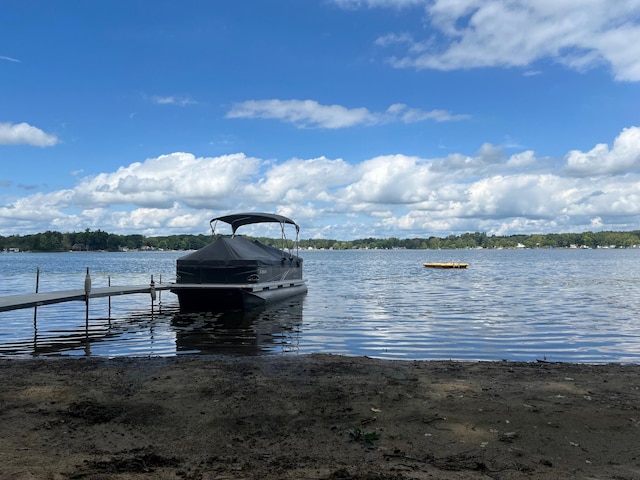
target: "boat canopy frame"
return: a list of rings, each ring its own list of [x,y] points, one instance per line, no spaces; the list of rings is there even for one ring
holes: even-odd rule
[[[300,227],[290,218],[277,214],[257,212],[248,212],[246,213],[238,213],[215,217],[210,220],[210,225],[213,236],[217,235],[215,231],[218,221],[229,224],[232,229],[232,238],[236,236],[236,233],[239,228],[245,225],[260,223],[279,223],[281,228],[282,251],[288,250],[290,255],[292,249],[288,247],[285,229],[285,225],[289,224],[295,227],[296,235],[294,245],[297,256],[299,249],[299,233]]]

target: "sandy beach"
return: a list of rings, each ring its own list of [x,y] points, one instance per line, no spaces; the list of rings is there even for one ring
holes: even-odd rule
[[[326,355],[256,357],[188,357],[117,359],[0,359],[0,419],[4,433],[0,438],[0,479],[188,479],[193,480],[258,479],[379,480],[431,479],[595,479],[640,479],[640,365],[584,365],[553,363],[418,361],[394,361]]]

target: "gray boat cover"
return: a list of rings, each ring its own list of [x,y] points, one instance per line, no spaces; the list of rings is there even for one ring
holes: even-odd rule
[[[177,259],[177,267],[186,266],[261,265],[268,266],[281,264],[283,258],[289,258],[289,255],[274,247],[263,244],[257,241],[252,241],[240,236],[237,236],[232,238],[224,237],[219,238],[210,244],[194,252]]]

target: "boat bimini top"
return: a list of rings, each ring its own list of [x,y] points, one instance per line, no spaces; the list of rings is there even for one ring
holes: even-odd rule
[[[212,235],[216,235],[215,229],[218,221],[231,225],[232,231],[232,238],[236,235],[236,231],[242,226],[250,224],[261,223],[279,223],[281,228],[282,244],[282,250],[288,249],[291,253],[291,249],[286,247],[287,239],[285,232],[285,225],[289,224],[295,227],[296,233],[296,237],[294,243],[295,250],[298,251],[298,238],[300,227],[291,219],[281,215],[268,213],[254,212],[240,213],[226,215],[214,218],[210,220],[210,226],[212,231]]]
[[[233,214],[217,217],[210,220],[210,224],[213,234],[215,234],[215,227],[217,222],[220,221],[231,225],[233,236],[239,227],[249,224],[260,223],[267,223],[271,222],[276,223],[280,223],[283,229],[285,224],[292,224],[296,229],[296,234],[299,234],[299,226],[291,219],[282,215],[256,212],[252,212],[246,213]]]

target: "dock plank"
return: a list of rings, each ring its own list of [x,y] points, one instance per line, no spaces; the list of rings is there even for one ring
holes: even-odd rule
[[[69,290],[13,295],[0,297],[0,312],[34,307],[71,301],[85,301],[86,297],[84,289],[76,289],[74,290]],[[89,299],[95,298],[133,294],[138,294],[145,293],[150,295],[151,291],[151,287],[148,283],[144,285],[122,286],[94,287],[89,294]],[[154,284],[155,291],[169,290],[171,284]]]

